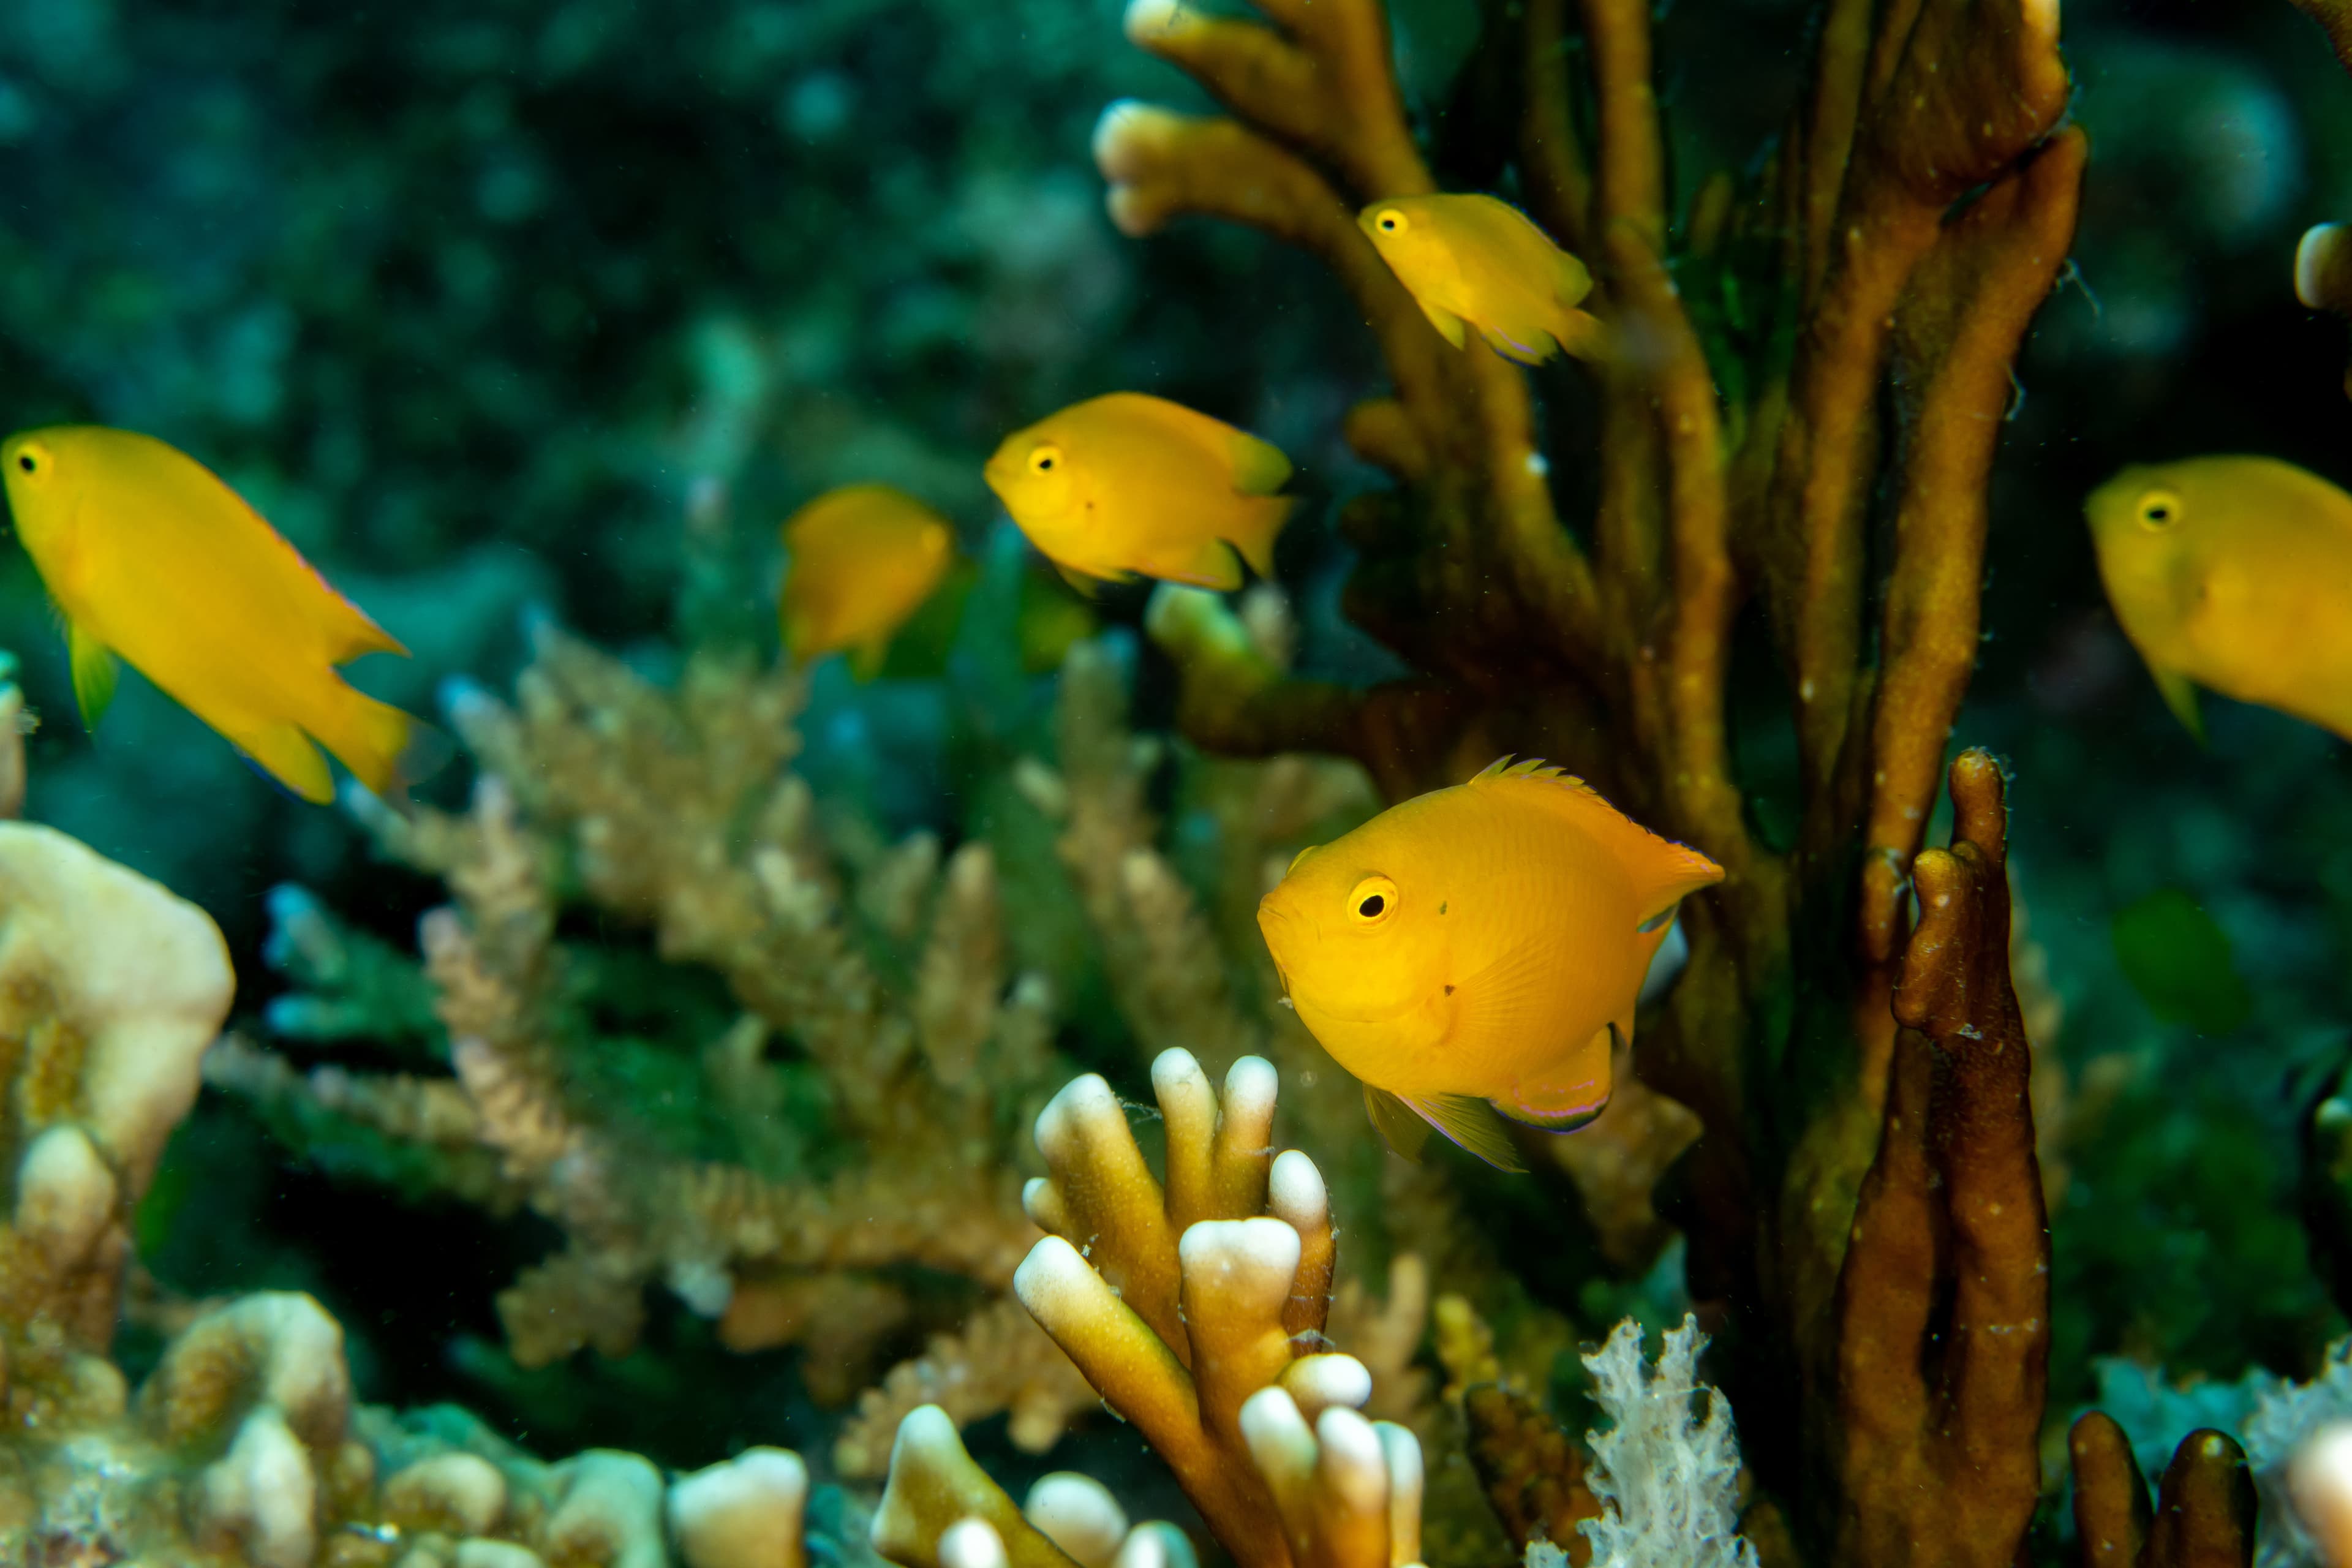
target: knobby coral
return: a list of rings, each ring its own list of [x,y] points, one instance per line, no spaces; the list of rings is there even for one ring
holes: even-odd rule
[[[1277,1075],[1265,1059],[1245,1056],[1231,1068],[1220,1096],[1190,1052],[1171,1048],[1153,1061],[1151,1079],[1167,1131],[1165,1179],[1151,1173],[1108,1083],[1094,1074],[1074,1080],[1039,1115],[1036,1139],[1051,1174],[1030,1182],[1024,1202],[1048,1236],[1033,1249],[1015,1280],[1020,1299],[1113,1408],[1153,1445],[1220,1542],[1245,1568],[1392,1568],[1419,1560],[1422,1448],[1407,1428],[1358,1415],[1372,1388],[1362,1363],[1324,1348],[1337,1247],[1328,1191],[1313,1162],[1295,1149],[1276,1155],[1272,1136]],[[927,1407],[902,1424],[874,1535],[877,1550],[907,1568],[956,1568],[945,1542],[962,1521],[978,1518],[992,1529],[1011,1563],[1043,1568],[1066,1561],[964,1454],[945,1417]]]
[[[1095,143],[1115,222],[1141,236],[1186,213],[1243,221],[1316,252],[1339,275],[1380,342],[1395,390],[1349,416],[1349,439],[1398,487],[1349,503],[1339,528],[1359,556],[1343,606],[1417,672],[1363,690],[1284,676],[1207,600],[1165,598],[1152,626],[1182,670],[1180,722],[1209,750],[1251,755],[1307,747],[1359,757],[1391,797],[1451,782],[1506,751],[1568,762],[1650,825],[1706,850],[1728,879],[1687,910],[1691,963],[1634,1059],[1643,1080],[1698,1113],[1707,1131],[1686,1162],[1682,1206],[1695,1294],[1756,1304],[1728,1383],[1762,1433],[1756,1464],[1772,1487],[1809,1494],[1804,1528],[1824,1543],[1853,1503],[1828,1456],[1839,1426],[1839,1279],[1857,1191],[1874,1155],[1896,1047],[1889,1000],[1906,941],[1905,895],[1976,647],[1989,470],[2012,392],[2011,361],[2069,247],[2085,141],[2062,122],[2069,87],[2048,0],[1834,0],[1821,24],[1811,96],[1753,183],[1705,182],[1679,226],[1671,221],[1648,7],[1629,0],[1583,0],[1576,45],[1568,0],[1537,0],[1488,16],[1517,33],[1519,191],[1534,217],[1592,265],[1614,352],[1599,372],[1598,507],[1587,528],[1566,526],[1549,490],[1526,375],[1475,343],[1458,353],[1439,340],[1350,221],[1355,205],[1433,187],[1404,122],[1376,0],[1268,0],[1256,22],[1146,0],[1129,8],[1129,37],[1191,72],[1233,116],[1199,120],[1124,102],[1105,111]],[[1785,676],[1797,760],[1797,825],[1783,846],[1750,821],[1729,757],[1727,678],[1738,613],[1758,606]]]

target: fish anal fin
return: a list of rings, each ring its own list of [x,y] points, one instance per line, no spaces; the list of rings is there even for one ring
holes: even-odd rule
[[[1448,343],[1458,350],[1466,346],[1467,330],[1464,319],[1416,297],[1416,302],[1430,323]]]
[[[1402,1100],[1402,1104],[1460,1147],[1491,1165],[1507,1172],[1524,1172],[1527,1168],[1511,1142],[1503,1118],[1487,1100],[1454,1094],[1433,1094]]]
[[[1616,1056],[1630,1044],[1630,1021],[1606,1025],[1538,1084],[1515,1084],[1511,1094],[1491,1101],[1497,1112],[1507,1119],[1553,1133],[1571,1132],[1590,1124],[1604,1110],[1612,1094]]]
[[[1274,544],[1297,502],[1295,497],[1269,497],[1252,505],[1239,528],[1227,541],[1261,579],[1274,579]]]
[[[257,768],[301,799],[313,804],[325,805],[333,799],[332,780],[324,757],[300,728],[289,721],[277,721],[227,736]]]
[[[1239,587],[1243,580],[1237,548],[1219,537],[1204,538],[1191,553],[1178,560],[1160,560],[1144,563],[1149,575],[1192,587],[1228,592]]]
[[[1531,366],[1540,364],[1555,352],[1549,331],[1517,328],[1507,331],[1498,326],[1481,326],[1481,337],[1497,354],[1519,363]]]
[[[1419,1163],[1432,1127],[1393,1094],[1366,1082],[1361,1086],[1368,1115],[1373,1127],[1392,1152],[1410,1163]]]
[[[2198,687],[2187,677],[2177,671],[2156,668],[2151,665],[2151,672],[2159,691],[2168,706],[2201,747],[2208,742],[2202,721]]]
[[[88,730],[94,731],[115,695],[119,670],[113,653],[78,622],[69,620],[67,626],[71,679],[78,705]]]

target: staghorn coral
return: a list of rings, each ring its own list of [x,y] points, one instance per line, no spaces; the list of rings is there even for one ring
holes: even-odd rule
[[[1408,1429],[1357,1414],[1372,1389],[1363,1363],[1323,1349],[1337,1246],[1325,1184],[1312,1162],[1294,1149],[1276,1156],[1272,1140],[1276,1077],[1269,1062],[1248,1056],[1233,1065],[1220,1096],[1189,1052],[1169,1049],[1153,1061],[1152,1082],[1168,1132],[1165,1184],[1150,1172],[1109,1085],[1093,1074],[1073,1080],[1039,1115],[1036,1138],[1051,1174],[1030,1183],[1024,1202],[1048,1236],[1034,1247],[1015,1279],[1019,1298],[1114,1409],[1153,1446],[1223,1547],[1243,1565],[1332,1564],[1334,1568],[1392,1568],[1420,1557],[1421,1447]],[[959,1568],[956,1531],[974,1519],[993,1531],[1003,1562],[1036,1568],[1066,1561],[966,1456],[945,1413],[927,1405],[901,1424],[874,1537],[877,1550],[907,1568]]]
[[[1365,689],[1286,677],[1216,605],[1169,599],[1151,626],[1181,668],[1180,723],[1204,748],[1244,756],[1307,747],[1357,757],[1391,798],[1447,783],[1507,751],[1565,761],[1654,827],[1700,847],[1728,871],[1724,886],[1686,907],[1691,963],[1634,1058],[1642,1080],[1695,1112],[1707,1131],[1686,1157],[1680,1207],[1696,1295],[1753,1304],[1726,1383],[1752,1422],[1762,1479],[1790,1498],[1816,1551],[1870,1503],[1828,1458],[1841,1426],[1838,1284],[1854,1200],[1875,1148],[1896,1047],[1888,1000],[1906,939],[1906,893],[1976,647],[1989,475],[2023,332],[2065,260],[2086,142],[2062,121],[2069,89],[2049,0],[1927,0],[1890,7],[1832,0],[1819,27],[1811,94],[1749,182],[1705,181],[1682,225],[1672,222],[1648,7],[1622,0],[1540,0],[1493,16],[1517,61],[1517,184],[1533,216],[1594,267],[1596,310],[1619,347],[1595,376],[1601,405],[1590,529],[1564,527],[1544,476],[1576,457],[1537,450],[1528,378],[1475,344],[1458,353],[1439,341],[1350,222],[1354,205],[1434,184],[1403,123],[1376,0],[1269,0],[1257,21],[1143,0],[1128,10],[1129,37],[1191,73],[1233,117],[1199,120],[1125,102],[1105,111],[1095,140],[1114,222],[1138,236],[1189,213],[1248,224],[1317,253],[1348,288],[1379,344],[1395,390],[1350,415],[1349,443],[1398,485],[1348,504],[1339,529],[1359,554],[1343,608],[1414,672]],[[1758,606],[1785,678],[1799,798],[1790,843],[1774,842],[1745,813],[1727,734],[1734,615]]]

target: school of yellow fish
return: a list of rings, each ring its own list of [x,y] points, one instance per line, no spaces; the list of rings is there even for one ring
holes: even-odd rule
[[[1360,1080],[1371,1122],[1392,1150],[1414,1158],[1433,1128],[1492,1165],[1523,1170],[1511,1124],[1562,1132],[1588,1124],[1610,1101],[1614,1058],[1632,1043],[1636,999],[1681,900],[1724,876],[1706,856],[1649,833],[1560,769],[1505,759],[1465,783],[1401,803],[1329,844],[1302,851],[1260,905],[1258,921],[1290,1005],[1321,1047]],[[332,798],[323,746],[372,792],[393,796],[414,779],[419,721],[348,685],[336,668],[368,652],[406,653],[214,473],[161,440],[86,425],[26,430],[0,444],[7,499],[22,542],[64,622],[77,704],[94,729],[113,695],[117,658],[128,662],[305,801]],[[2173,711],[2201,740],[2199,689],[2279,710],[2352,739],[2352,496],[2316,476],[2267,457],[2210,457],[2126,469],[2089,496],[2085,510],[2113,613]],[[1082,593],[1140,576],[1220,591],[1274,575],[1275,543],[1296,506],[1289,458],[1259,437],[1166,399],[1120,392],[1075,404],[1007,437],[983,468],[986,480],[1026,540]],[[1606,354],[1604,325],[1580,307],[1593,287],[1589,270],[1514,207],[1485,195],[1435,195],[1374,202],[1358,227],[1448,344],[1470,353],[1469,337],[1519,363]],[[880,672],[893,639],[940,586],[957,558],[949,519],[897,488],[867,482],[818,495],[784,522],[779,636],[793,668],[844,652],[861,680]]]

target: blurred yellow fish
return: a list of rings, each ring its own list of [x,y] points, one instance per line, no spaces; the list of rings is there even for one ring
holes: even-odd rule
[[[1092,580],[1124,581],[1139,574],[1205,588],[1231,590],[1243,582],[1236,553],[1263,577],[1272,577],[1272,547],[1296,500],[1275,493],[1290,479],[1293,465],[1278,448],[1239,429],[1167,400],[1139,394],[1113,394],[1077,404],[1005,438],[986,466],[985,477],[1024,533],[1079,588]]]
[[[1457,349],[1466,345],[1465,326],[1475,329],[1496,352],[1524,363],[1538,363],[1562,351],[1586,360],[1599,356],[1601,323],[1579,307],[1592,287],[1585,264],[1559,247],[1525,215],[1505,202],[1483,194],[1439,194],[1384,200],[1361,210],[1358,224],[1441,334]]]
[[[834,651],[850,650],[852,671],[862,680],[880,670],[892,637],[938,588],[953,560],[953,531],[946,518],[903,492],[883,484],[857,484],[829,490],[801,508],[782,526],[782,539],[791,557],[778,607],[786,654],[795,668]]]
[[[1293,1007],[1326,1051],[1362,1081],[1370,1121],[1393,1150],[1413,1158],[1431,1125],[1482,1159],[1507,1170],[1521,1169],[1502,1118],[1556,1131],[1574,1131],[1599,1114],[1612,1094],[1612,1044],[1631,1039],[1635,1005],[1650,960],[1667,935],[1678,900],[1724,876],[1707,857],[1650,834],[1561,770],[1502,759],[1467,783],[1404,801],[1329,845],[1303,851],[1259,907],[1259,922]]]
[[[2092,494],[2085,507],[2104,582],[2117,621],[2147,665],[2166,701],[2195,736],[2204,739],[2196,690],[2200,685],[2239,700],[2269,706],[2352,739],[2352,495],[2293,465],[2263,457],[2221,456],[2125,469]]]
[[[423,725],[347,685],[333,667],[367,653],[408,651],[322,579],[282,536],[208,469],[170,446],[142,434],[97,426],[56,426],[18,433],[0,445],[0,463],[19,536],[67,625],[73,684],[86,723],[94,729],[113,694],[119,654],[299,796],[320,804],[332,799],[331,776],[313,741],[341,759],[370,791],[388,795],[402,783],[401,760]]]

